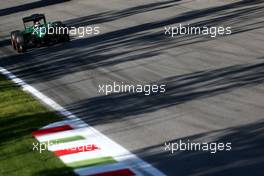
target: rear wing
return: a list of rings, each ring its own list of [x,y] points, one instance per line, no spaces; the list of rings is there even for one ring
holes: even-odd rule
[[[37,21],[44,20],[44,24],[46,24],[46,22],[45,15],[43,14],[33,14],[30,16],[22,18],[24,27],[26,30],[26,26],[25,23],[29,22],[33,22]]]
[[[24,23],[32,21],[38,21],[42,19],[44,19],[44,20],[46,24],[45,15],[43,14],[33,14],[33,15],[26,17],[23,18],[23,21]]]

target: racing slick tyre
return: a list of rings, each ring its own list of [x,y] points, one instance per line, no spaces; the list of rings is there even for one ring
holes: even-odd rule
[[[17,33],[15,40],[16,47],[18,52],[21,53],[26,51],[26,48],[23,35],[22,33]]]
[[[16,37],[20,31],[16,30],[17,31],[12,31],[10,35],[11,44],[14,50],[17,50],[16,43]]]

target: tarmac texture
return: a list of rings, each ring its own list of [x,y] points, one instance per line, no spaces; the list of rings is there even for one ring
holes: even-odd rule
[[[130,151],[168,175],[178,176],[202,176],[206,175],[223,176],[231,175],[248,176],[263,176],[264,154],[264,32],[264,1],[260,0],[247,1],[243,0],[232,1],[218,0],[140,0],[135,1],[127,0],[95,0],[91,1],[77,0],[40,0],[36,1],[24,0],[19,2],[11,1],[1,1],[0,18],[0,65],[53,99],[92,126]],[[82,37],[72,36],[71,42],[58,44],[51,46],[32,49],[23,54],[18,54],[11,48],[9,40],[10,32],[19,29],[24,29],[21,18],[35,13],[45,13],[48,21],[63,21],[69,26],[79,27],[88,26],[100,28],[100,34]],[[115,93],[106,96],[98,91],[98,86],[104,84],[110,84],[114,82],[133,84],[166,84],[166,92],[147,96],[140,93]],[[212,37],[201,35],[178,35],[172,38],[164,34],[164,28],[170,26],[176,26],[180,24],[198,26],[230,26],[232,30],[232,35]],[[232,142],[232,151],[219,151],[214,154],[203,151],[176,151],[172,154],[164,149],[165,143],[179,143],[179,140],[197,142]]]

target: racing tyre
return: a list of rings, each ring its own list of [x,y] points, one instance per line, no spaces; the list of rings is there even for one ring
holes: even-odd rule
[[[23,35],[22,33],[18,33],[16,36],[15,40],[16,46],[18,52],[21,53],[26,51],[26,48]]]
[[[17,50],[16,43],[16,37],[20,31],[16,30],[17,31],[12,31],[10,35],[11,44],[14,50]]]

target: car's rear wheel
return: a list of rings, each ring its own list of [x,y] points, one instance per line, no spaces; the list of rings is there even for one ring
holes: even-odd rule
[[[16,30],[18,31],[12,31],[10,36],[11,44],[14,50],[17,50],[16,39],[16,37],[20,31]]]
[[[18,52],[21,53],[26,51],[26,46],[24,41],[24,37],[22,33],[19,33],[17,34],[15,40],[16,38],[15,42],[16,46]]]

